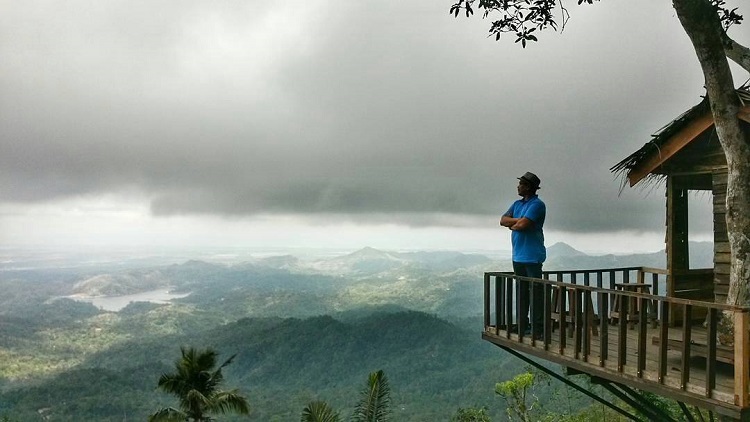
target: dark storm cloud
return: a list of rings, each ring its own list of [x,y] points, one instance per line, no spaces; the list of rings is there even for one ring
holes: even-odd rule
[[[638,6],[610,4],[570,8],[573,17],[563,35],[547,33],[539,44],[523,50],[509,40],[497,43],[484,37],[488,21],[453,19],[447,13],[449,5],[427,0],[403,3],[363,2],[170,2],[70,2],[56,8],[40,1],[6,4],[0,18],[0,88],[3,97],[0,107],[0,197],[9,202],[38,202],[137,189],[150,197],[154,214],[213,214],[233,216],[276,213],[424,225],[481,225],[503,212],[515,197],[516,176],[530,170],[539,173],[550,212],[549,224],[561,230],[582,231],[661,228],[661,218],[641,219],[642,213],[663,214],[663,195],[628,191],[618,198],[619,182],[607,169],[648,140],[650,133],[700,100],[702,77],[688,41],[668,5],[639,0]]]

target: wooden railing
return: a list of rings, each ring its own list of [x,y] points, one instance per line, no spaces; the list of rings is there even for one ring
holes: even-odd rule
[[[750,382],[750,310],[742,307],[663,296],[657,293],[664,291],[666,270],[639,267],[609,269],[560,271],[545,271],[542,279],[519,277],[507,272],[489,272],[484,275],[484,328],[505,341],[523,343],[562,356],[570,357],[602,368],[607,367],[623,374],[626,369],[644,382],[664,385],[669,365],[673,365],[676,352],[680,363],[678,389],[741,407],[750,407],[748,389]],[[525,329],[516,312],[520,298],[518,286],[519,280],[542,285],[543,299],[543,327],[531,327],[531,334],[524,334]],[[734,386],[733,395],[716,390],[717,361],[734,364]],[[723,313],[734,319],[734,346],[721,346],[721,353],[717,353],[718,322]],[[700,386],[691,377],[691,357],[705,356],[705,375],[701,367]],[[669,318],[671,310],[679,310],[681,316],[671,342]],[[646,365],[648,342],[658,347],[657,364]],[[694,335],[693,324],[695,314],[705,315]],[[629,355],[628,331],[632,342],[635,333],[636,352]],[[531,297],[531,313],[538,312]],[[676,330],[681,331],[681,338],[673,339]],[[670,373],[669,383],[674,384],[674,374]],[[698,329],[706,336],[699,339]],[[536,293],[532,287],[528,294]],[[668,364],[668,352],[672,362]],[[617,339],[609,338],[614,333]]]

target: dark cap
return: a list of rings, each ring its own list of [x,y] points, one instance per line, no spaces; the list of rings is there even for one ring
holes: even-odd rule
[[[526,172],[524,175],[518,178],[519,180],[523,180],[529,183],[533,188],[538,189],[540,186],[541,181],[540,180],[535,174],[530,172]]]

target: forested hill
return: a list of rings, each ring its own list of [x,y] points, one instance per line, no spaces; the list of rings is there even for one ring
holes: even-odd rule
[[[237,353],[236,361],[225,370],[228,384],[239,387],[250,400],[253,410],[250,421],[297,420],[307,402],[317,399],[326,400],[344,413],[349,412],[368,373],[378,369],[384,370],[391,381],[396,420],[447,420],[459,407],[499,405],[493,391],[494,383],[518,371],[502,351],[480,340],[477,330],[466,330],[429,314],[407,311],[394,313],[375,313],[366,317],[343,321],[326,316],[303,319],[249,318],[202,331],[162,337],[156,336],[143,338],[135,335],[110,349],[89,356],[76,368],[37,382],[31,387],[8,389],[0,396],[0,415],[6,413],[23,421],[38,421],[40,410],[52,420],[94,420],[101,421],[144,420],[148,414],[160,406],[174,404],[173,399],[153,392],[160,373],[171,369],[171,363],[179,354],[179,345],[212,346],[226,357]],[[242,420],[226,417],[221,420]]]
[[[345,255],[307,261],[288,256],[255,259],[231,265],[196,261],[139,268],[112,264],[35,268],[17,261],[0,268],[0,421],[4,415],[19,421],[58,420],[109,421],[142,420],[155,409],[175,404],[172,398],[154,392],[160,373],[170,370],[183,345],[198,348],[214,347],[224,357],[238,355],[226,371],[228,387],[239,387],[252,402],[252,421],[297,420],[306,403],[323,399],[346,414],[352,407],[368,373],[382,369],[391,381],[396,420],[449,420],[459,407],[487,407],[499,418],[505,405],[493,392],[494,384],[525,370],[522,364],[480,338],[482,319],[482,271],[510,269],[510,261],[453,252],[386,252],[367,248]],[[629,265],[659,265],[663,252],[630,257],[585,255],[563,245],[550,247],[549,268],[596,268]],[[135,302],[111,312],[86,302],[101,296],[142,294],[165,288],[188,296],[165,303]]]

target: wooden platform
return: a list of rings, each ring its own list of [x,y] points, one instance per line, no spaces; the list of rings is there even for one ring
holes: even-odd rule
[[[699,329],[693,331],[693,339],[691,340],[690,353],[692,357],[697,357],[706,358],[708,355],[708,343],[706,337],[706,333],[705,329]],[[717,345],[716,350],[716,360],[733,366],[735,356],[733,348],[727,346]],[[678,351],[683,350],[684,346],[682,338],[682,330],[671,330],[667,346],[669,350]],[[659,336],[652,336],[652,344],[658,347],[660,343]]]
[[[600,345],[600,334],[592,334],[588,352],[584,353],[585,347],[580,347],[577,354],[574,342],[569,338],[564,339],[565,347],[561,348],[560,330],[554,331],[548,344],[540,340],[533,341],[527,336],[520,341],[516,333],[508,334],[505,330],[490,326],[483,332],[482,338],[501,347],[505,347],[563,365],[591,375],[627,385],[737,418],[747,417],[740,407],[734,405],[734,366],[724,362],[716,362],[715,375],[715,385],[709,396],[706,392],[706,363],[705,354],[701,357],[700,344],[692,344],[690,357],[686,366],[683,362],[680,341],[682,337],[682,328],[669,328],[670,344],[675,347],[667,351],[667,370],[663,377],[658,376],[660,350],[658,346],[659,328],[649,328],[646,337],[639,336],[638,329],[627,330],[625,355],[619,357],[618,326],[606,325],[608,331],[606,335],[608,345],[603,357]],[[693,333],[696,343],[705,338],[705,330],[694,326]],[[645,368],[639,372],[638,367],[639,349],[645,350]],[[683,369],[688,367],[687,382],[683,383]],[[639,343],[639,338],[649,339],[643,349]]]
[[[543,272],[543,279],[517,276],[507,272],[485,272],[484,277],[484,323],[483,338],[501,347],[541,358],[589,375],[594,378],[646,391],[728,416],[733,419],[750,421],[750,308],[653,294],[660,291],[662,270],[640,267]],[[528,323],[518,313],[521,294],[521,281],[534,285],[540,285],[542,289],[529,289],[529,295],[541,294],[540,308],[535,310],[533,296],[531,314],[541,311],[543,327],[536,327],[543,340],[531,340],[531,336],[519,338],[518,326]],[[734,346],[727,347],[717,344],[719,317],[732,317]],[[505,331],[506,325],[515,329],[510,333]]]

